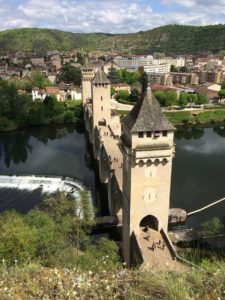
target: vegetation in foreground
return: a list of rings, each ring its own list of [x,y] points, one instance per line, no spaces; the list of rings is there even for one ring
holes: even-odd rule
[[[99,262],[99,270],[95,271],[88,270],[84,271],[79,270],[74,267],[73,269],[61,268],[49,268],[41,266],[36,263],[32,263],[22,266],[13,265],[15,266],[8,267],[3,263],[0,268],[0,298],[3,300],[46,299],[58,299],[62,300],[83,299],[109,300],[116,299],[139,300],[147,299],[156,300],[162,299],[163,300],[192,300],[222,300],[225,296],[225,282],[224,277],[225,267],[225,263],[221,261],[213,261],[215,262],[204,261],[202,265],[205,269],[193,269],[188,272],[181,274],[177,273],[161,272],[157,270],[152,270],[148,272],[141,272],[137,270],[128,270],[120,267],[116,270],[111,268],[108,264],[108,259],[105,255]]]
[[[125,265],[121,263],[116,243],[105,238],[95,241],[91,240],[90,234],[93,223],[86,189],[80,193],[81,201],[76,201],[60,192],[45,197],[41,205],[27,214],[22,215],[14,211],[6,211],[0,215],[0,300],[50,299],[70,300],[75,299],[125,299],[129,300],[150,299],[156,300],[160,299],[167,300],[193,299],[212,300],[224,299],[225,293],[225,282],[224,277],[225,263],[219,259],[213,260],[202,259],[199,263],[200,269],[194,269],[181,274],[174,272],[161,272],[155,268],[147,272],[142,272],[135,269],[131,270],[125,269]],[[203,225],[207,233],[211,223]],[[216,226],[219,231],[221,227]]]

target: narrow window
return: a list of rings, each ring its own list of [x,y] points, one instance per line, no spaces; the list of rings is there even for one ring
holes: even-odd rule
[[[151,137],[151,132],[149,130],[147,133],[147,137]]]
[[[103,98],[101,95],[101,100],[102,102]]]
[[[143,138],[144,137],[144,133],[143,132],[139,132],[138,135],[139,138]]]
[[[101,105],[101,111],[103,111],[103,107]]]
[[[155,131],[154,133],[154,137],[157,137],[155,138],[160,137],[160,131]]]
[[[163,131],[163,137],[167,137],[167,131]]]

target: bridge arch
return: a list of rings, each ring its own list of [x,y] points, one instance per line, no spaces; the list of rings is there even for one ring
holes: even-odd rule
[[[144,217],[141,221],[139,226],[142,227],[148,227],[154,230],[158,231],[159,229],[159,222],[157,218],[155,216],[151,215],[148,215]]]

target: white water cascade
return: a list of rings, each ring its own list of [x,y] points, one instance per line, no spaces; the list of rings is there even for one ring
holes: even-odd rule
[[[80,201],[80,193],[85,187],[83,183],[76,179],[69,177],[50,176],[38,175],[14,175],[10,176],[6,175],[0,175],[0,190],[5,188],[31,192],[37,189],[40,190],[42,195],[48,195],[53,193],[57,191],[63,192],[72,196],[75,201]],[[90,192],[88,189],[88,195],[90,206],[93,211],[93,200]]]

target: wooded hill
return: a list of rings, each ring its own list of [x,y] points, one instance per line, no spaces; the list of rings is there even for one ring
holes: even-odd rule
[[[26,28],[9,30],[0,32],[0,52],[4,53],[8,51],[33,51],[44,52],[55,49],[60,50],[72,50],[83,49],[87,51],[105,51],[116,52],[122,54],[142,54],[149,53],[154,51],[181,54],[190,54],[217,53],[222,50],[225,50],[225,25],[195,26],[173,25],[164,26],[152,29],[152,30],[129,34],[116,34],[94,33],[84,34],[86,33],[73,33],[50,29]]]

